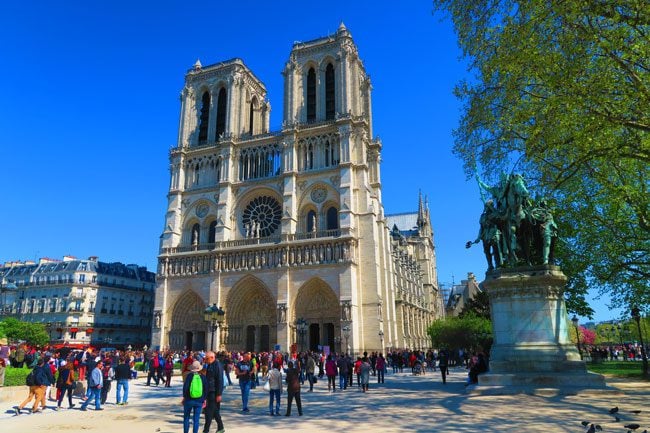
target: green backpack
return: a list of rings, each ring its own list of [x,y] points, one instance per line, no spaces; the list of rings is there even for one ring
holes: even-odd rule
[[[189,389],[189,394],[192,399],[199,398],[203,396],[203,383],[200,374],[194,373],[192,377]]]

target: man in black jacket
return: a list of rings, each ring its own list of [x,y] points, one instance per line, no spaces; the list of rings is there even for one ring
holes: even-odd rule
[[[204,360],[207,365],[205,374],[208,384],[208,391],[206,400],[204,433],[208,433],[212,420],[216,418],[217,424],[217,433],[224,433],[225,429],[220,414],[220,406],[223,389],[223,379],[224,371],[220,361],[217,360],[214,352],[210,351],[206,353]]]
[[[131,372],[129,362],[129,357],[121,358],[120,362],[114,370],[115,374],[115,380],[117,381],[116,394],[116,400],[117,405],[124,405],[128,404],[129,381],[131,377]],[[122,397],[122,390],[124,394]]]

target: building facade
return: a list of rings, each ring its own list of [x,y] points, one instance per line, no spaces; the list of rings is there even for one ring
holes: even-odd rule
[[[101,262],[95,257],[84,260],[64,256],[64,260],[42,259],[37,262],[10,262],[0,268],[3,283],[11,282],[16,288],[4,294],[5,313],[21,320],[42,323],[46,326],[52,344],[119,346],[142,346],[150,343],[155,283],[155,274],[140,266]]]
[[[482,291],[477,281],[475,276],[472,272],[468,272],[467,280],[461,280],[461,284],[456,284],[452,286],[450,293],[445,306],[446,315],[450,317],[457,317],[461,312],[469,300],[473,299],[477,293]]]
[[[334,35],[294,45],[284,68],[283,129],[269,132],[270,107],[264,85],[239,58],[204,67],[198,62],[187,72],[181,98],[180,122],[177,145],[170,152],[170,185],[164,229],[161,236],[152,345],[161,347],[203,349],[213,340],[202,313],[207,306],[214,303],[225,310],[224,322],[216,332],[216,348],[262,351],[279,348],[346,350],[383,350],[387,347],[427,347],[426,328],[433,318],[445,313],[438,294],[433,237],[428,211],[421,203],[412,227],[398,227],[396,236],[383,211],[380,171],[381,140],[372,136],[371,82],[348,30],[342,24]],[[398,234],[416,228],[410,237]],[[306,323],[306,329],[300,331],[296,323]]]

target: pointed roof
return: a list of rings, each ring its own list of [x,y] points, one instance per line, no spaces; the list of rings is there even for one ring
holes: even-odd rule
[[[422,227],[425,223],[424,209],[422,197],[421,190],[419,190],[419,199],[418,208],[417,225],[418,227]]]
[[[197,58],[197,60],[194,65],[193,64],[194,69],[201,69],[202,67],[202,63],[201,65],[200,59]]]

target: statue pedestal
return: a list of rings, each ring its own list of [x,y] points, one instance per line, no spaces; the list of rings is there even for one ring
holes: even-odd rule
[[[567,279],[558,266],[544,265],[492,271],[488,273],[483,284],[490,299],[494,341],[491,351],[490,372],[479,376],[479,388],[491,387],[491,393],[536,393],[538,389],[552,389],[561,394],[576,393],[581,389],[606,388],[603,376],[587,372],[585,363],[569,338],[568,319],[563,294]]]

